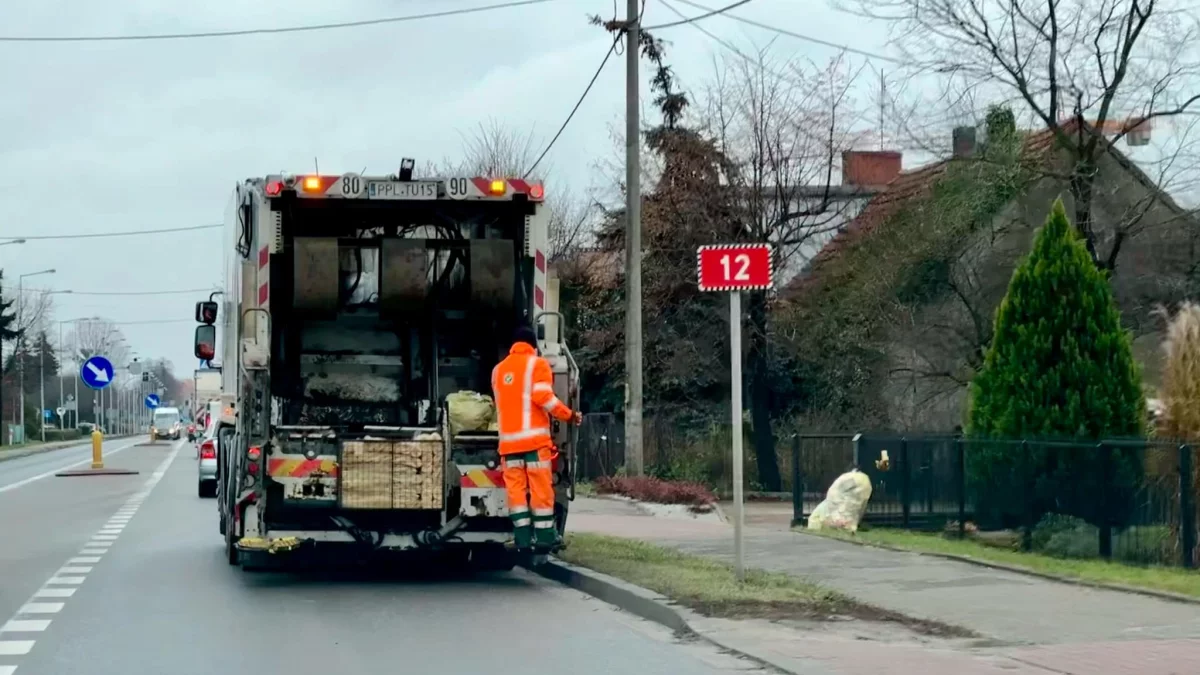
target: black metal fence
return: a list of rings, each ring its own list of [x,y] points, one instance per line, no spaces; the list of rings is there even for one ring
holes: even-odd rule
[[[991,540],[1004,546],[1003,533],[1013,533],[1012,546],[1067,557],[1099,557],[1137,563],[1194,566],[1198,554],[1196,456],[1191,444],[1141,440],[1107,440],[1097,443],[1018,440],[978,440],[959,437],[831,434],[794,436],[790,456],[794,522],[803,524],[837,476],[855,467],[869,476],[873,489],[863,521],[866,526],[949,531],[963,537],[977,529],[1002,535]]]

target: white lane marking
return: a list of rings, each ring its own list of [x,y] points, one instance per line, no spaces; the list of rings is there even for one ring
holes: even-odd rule
[[[86,580],[86,576],[55,576],[46,581],[47,584],[63,585],[81,585]]]
[[[53,476],[59,472],[87,464],[91,463],[91,458],[87,458],[46,472],[8,485],[0,486],[0,493],[2,493],[19,488],[34,482]],[[133,440],[126,444],[114,449],[105,451],[105,456],[110,457],[136,445],[137,440]]]
[[[59,602],[56,603],[52,602],[48,603],[32,602],[24,605],[18,610],[18,614],[52,614],[60,612],[66,604]]]
[[[0,632],[42,632],[50,625],[51,621],[47,620],[11,620],[0,626]]]
[[[46,630],[52,622],[48,619],[30,619],[22,616],[56,614],[64,608],[65,602],[37,602],[37,598],[70,598],[78,587],[88,579],[84,575],[93,569],[90,565],[76,566],[80,563],[98,563],[102,556],[118,537],[128,521],[136,512],[141,503],[161,480],[178,455],[183,444],[181,441],[163,460],[139,491],[133,495],[121,509],[121,517],[115,516],[80,550],[81,556],[72,558],[51,577],[14,616],[0,630],[4,632],[41,632]],[[35,640],[0,640],[0,656],[19,656],[28,654],[35,644]],[[0,665],[0,675],[15,675],[16,665]],[[50,472],[42,476],[1,488],[0,492],[28,483],[57,472]],[[124,447],[133,447],[132,443]]]
[[[32,640],[14,641],[0,640],[0,656],[12,656],[28,654],[35,642]]]

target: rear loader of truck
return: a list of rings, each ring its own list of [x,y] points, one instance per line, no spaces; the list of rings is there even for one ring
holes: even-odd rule
[[[232,403],[221,445],[219,511],[229,562],[255,568],[310,554],[354,562],[382,552],[420,552],[504,570],[515,562],[505,545],[512,533],[494,429],[451,430],[446,397],[457,392],[490,393],[491,370],[506,354],[517,325],[538,325],[543,354],[552,365],[556,395],[574,409],[578,407],[578,371],[562,338],[555,288],[547,276],[547,223],[542,185],[517,179],[462,177],[422,180],[412,178],[410,159],[395,176],[275,175],[238,184],[227,211],[226,282],[219,339],[197,337],[197,350],[221,348],[223,397]],[[571,429],[556,422],[552,432],[558,452],[554,465],[557,525],[563,530],[573,489],[575,445]]]

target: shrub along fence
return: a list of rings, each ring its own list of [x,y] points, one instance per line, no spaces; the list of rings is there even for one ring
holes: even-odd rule
[[[947,531],[966,537],[969,521],[983,531],[1013,532],[1012,546],[1067,557],[1098,557],[1135,563],[1195,566],[1197,558],[1197,487],[1197,456],[1192,443],[1114,439],[1090,443],[1026,440],[982,440],[957,437],[848,434],[795,436],[791,449],[791,478],[795,524],[803,524],[835,477],[854,467],[869,475],[874,490],[863,521],[868,526]],[[1003,543],[1004,537],[987,537]]]

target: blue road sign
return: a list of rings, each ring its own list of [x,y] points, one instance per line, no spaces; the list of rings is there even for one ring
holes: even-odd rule
[[[111,362],[104,357],[96,355],[86,360],[81,367],[80,376],[85,385],[96,390],[102,390],[110,385],[114,376],[114,368]]]
[[[146,408],[150,409],[154,409],[158,407],[160,403],[160,400],[157,394],[150,393],[146,395],[144,399],[144,404]]]
[[[54,411],[50,409],[45,409],[44,412],[44,419],[48,420],[52,419],[54,415]]]

